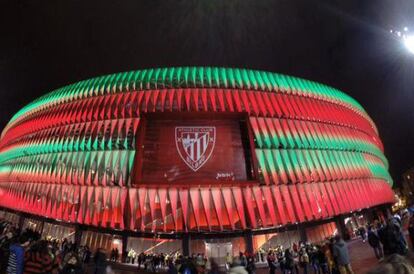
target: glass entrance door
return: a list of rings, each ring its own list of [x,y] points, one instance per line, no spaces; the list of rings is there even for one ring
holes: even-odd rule
[[[206,249],[206,253],[208,258],[213,258],[220,265],[225,264],[225,261],[227,254],[233,255],[233,250],[232,252],[233,247],[231,242],[223,242],[221,243],[205,243]]]

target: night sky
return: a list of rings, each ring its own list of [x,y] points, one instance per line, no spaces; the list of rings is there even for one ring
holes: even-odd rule
[[[414,30],[414,0],[361,1],[357,0],[298,1],[288,0],[202,0],[180,1],[176,0],[70,1],[43,0],[39,1],[6,0],[1,2],[0,15],[0,125],[1,130],[16,111],[37,97],[53,89],[84,79],[105,74],[152,67],[185,66],[221,66],[260,69],[292,75],[324,83],[340,89],[359,101],[376,123],[385,146],[385,153],[389,160],[391,174],[396,182],[400,181],[401,173],[414,165],[414,108],[414,55],[408,53],[388,29],[407,26]]]

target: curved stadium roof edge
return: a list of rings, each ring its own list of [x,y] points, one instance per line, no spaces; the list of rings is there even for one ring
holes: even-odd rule
[[[368,119],[373,129],[378,133],[377,128],[362,106],[354,99],[350,96],[336,89],[326,85],[296,77],[264,71],[247,69],[216,67],[171,67],[167,68],[143,69],[105,75],[83,80],[54,90],[42,96],[25,106],[16,113],[4,129],[2,135],[23,116],[46,108],[52,105],[60,104],[69,100],[80,99],[93,96],[121,92],[124,90],[143,90],[177,88],[220,88],[233,89],[240,88],[273,92],[280,92],[304,94],[326,100],[344,104]]]

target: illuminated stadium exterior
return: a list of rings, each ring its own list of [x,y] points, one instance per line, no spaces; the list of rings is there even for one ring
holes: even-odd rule
[[[125,251],[128,237],[154,237],[158,239],[176,238],[182,240],[183,252],[188,253],[189,239],[217,238],[274,233],[284,227],[313,223],[328,224],[324,229],[330,233],[337,227],[326,221],[361,210],[393,202],[392,181],[387,171],[388,165],[376,127],[362,107],[350,97],[335,89],[318,83],[279,74],[253,70],[203,67],[183,67],[176,68],[151,69],[108,75],[79,82],[56,90],[43,96],[21,109],[10,121],[2,133],[0,143],[0,206],[6,211],[30,218],[35,225],[43,220],[73,227],[78,240],[88,231],[103,232],[121,236]],[[247,249],[258,249],[259,244],[253,245],[248,238],[242,246]]]

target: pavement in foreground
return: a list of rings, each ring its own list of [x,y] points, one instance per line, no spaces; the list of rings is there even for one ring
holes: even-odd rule
[[[367,242],[362,242],[360,239],[349,242],[348,246],[350,253],[351,260],[351,264],[355,274],[364,274],[370,270],[378,264],[378,260],[376,259],[375,254],[373,250]]]
[[[365,274],[369,270],[376,266],[378,262],[371,247],[365,241],[365,243],[360,240],[355,240],[347,243],[350,253],[351,260],[351,264],[355,274]],[[117,274],[125,274],[140,273],[144,274],[151,272],[146,272],[143,270],[138,270],[137,268],[130,265],[115,265],[113,271]],[[258,268],[255,274],[268,274],[268,269],[266,268]],[[279,271],[277,274],[281,273]]]

